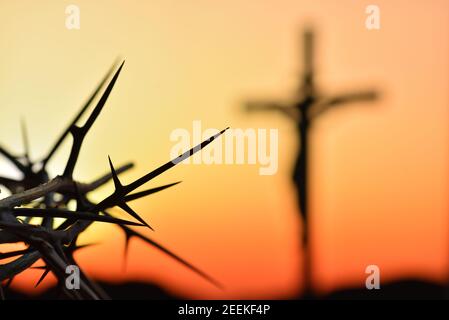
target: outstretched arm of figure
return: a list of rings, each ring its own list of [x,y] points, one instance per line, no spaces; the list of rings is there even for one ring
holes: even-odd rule
[[[367,91],[362,91],[351,93],[343,94],[332,97],[325,99],[321,102],[317,103],[310,111],[309,118],[314,118],[320,115],[330,109],[334,107],[349,103],[367,101],[375,101],[378,97],[378,92],[371,90],[365,90]]]

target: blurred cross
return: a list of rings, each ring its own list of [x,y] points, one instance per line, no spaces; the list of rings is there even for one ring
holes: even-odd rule
[[[312,293],[310,269],[310,254],[308,244],[309,237],[308,228],[308,155],[309,146],[308,135],[311,124],[316,118],[331,108],[352,102],[376,100],[378,94],[372,90],[340,94],[335,96],[324,96],[319,94],[315,85],[314,54],[314,35],[311,29],[306,29],[303,36],[303,67],[304,69],[298,97],[293,103],[287,104],[272,102],[253,101],[246,104],[247,111],[277,111],[282,113],[287,116],[295,122],[297,126],[300,148],[293,174],[293,178],[298,190],[298,198],[300,213],[303,220],[303,235],[302,242],[304,250],[304,285],[305,295],[308,296]]]

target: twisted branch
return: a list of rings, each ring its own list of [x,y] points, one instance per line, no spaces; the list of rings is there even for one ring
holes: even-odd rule
[[[217,281],[203,271],[155,241],[130,228],[130,226],[140,227],[145,226],[151,228],[127,203],[153,194],[174,186],[179,182],[164,185],[137,192],[135,190],[205,147],[224,133],[226,129],[199,144],[190,150],[134,181],[123,186],[118,176],[132,168],[134,164],[128,163],[116,169],[109,158],[110,172],[89,183],[84,183],[74,180],[73,175],[85,137],[99,116],[123,68],[124,61],[112,77],[96,105],[83,126],[76,125],[112,74],[114,67],[110,70],[84,105],[47,154],[41,161],[33,162],[29,153],[29,143],[24,122],[22,127],[25,155],[21,157],[15,156],[0,145],[0,154],[13,164],[23,177],[18,180],[0,177],[0,184],[6,187],[13,195],[0,200],[0,244],[23,242],[28,245],[26,249],[0,253],[0,260],[14,258],[11,262],[0,264],[0,281],[11,280],[20,273],[32,267],[41,258],[45,264],[43,273],[37,284],[41,283],[50,271],[55,275],[63,292],[71,299],[108,299],[107,294],[81,270],[81,291],[67,290],[64,286],[67,266],[75,263],[73,253],[82,246],[76,246],[77,238],[95,222],[111,223],[119,227],[126,236],[126,248],[131,237],[136,237],[164,253],[218,287],[222,287]],[[50,179],[47,169],[47,165],[67,137],[70,132],[73,137],[72,147],[63,174]],[[87,195],[112,180],[116,189],[113,193],[98,203],[93,203],[88,200]],[[106,212],[106,210],[118,206],[139,222],[119,219]],[[55,228],[54,218],[63,218],[64,222]],[[77,209],[71,210],[68,206],[70,201],[75,201]],[[30,224],[34,218],[43,218],[40,224]],[[4,295],[0,284],[0,297]]]

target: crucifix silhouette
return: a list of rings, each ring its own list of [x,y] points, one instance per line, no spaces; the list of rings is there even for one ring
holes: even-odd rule
[[[292,178],[297,187],[299,208],[303,223],[302,245],[304,252],[303,280],[304,282],[304,297],[312,297],[311,264],[308,223],[308,172],[309,168],[308,161],[309,145],[308,136],[309,130],[315,119],[326,111],[334,107],[353,102],[376,100],[377,96],[377,92],[371,90],[346,93],[328,97],[319,93],[315,85],[314,52],[314,35],[312,29],[306,29],[303,35],[303,67],[302,82],[300,86],[299,95],[294,103],[286,104],[275,102],[252,101],[246,104],[247,111],[277,111],[287,116],[296,123],[300,147],[299,153],[296,161]]]

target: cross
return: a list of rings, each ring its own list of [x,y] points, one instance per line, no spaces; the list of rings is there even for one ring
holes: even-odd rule
[[[293,181],[297,187],[299,211],[303,221],[303,232],[302,243],[304,251],[304,285],[305,297],[310,297],[312,293],[310,267],[311,261],[308,243],[309,242],[308,221],[308,163],[309,143],[308,134],[312,124],[316,118],[334,107],[353,102],[376,100],[377,96],[377,92],[371,90],[340,94],[335,96],[327,96],[319,94],[315,84],[314,55],[314,32],[310,29],[305,29],[303,36],[303,67],[302,82],[299,89],[299,97],[292,104],[286,104],[275,102],[271,102],[253,101],[246,104],[246,111],[275,111],[280,112],[296,122],[300,147],[293,174]]]

